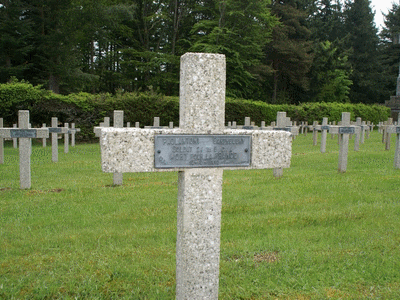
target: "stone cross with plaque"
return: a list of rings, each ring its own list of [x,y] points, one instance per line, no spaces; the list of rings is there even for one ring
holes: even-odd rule
[[[348,147],[349,143],[349,138],[350,134],[355,134],[355,126],[350,126],[350,113],[346,112],[342,112],[342,121],[340,126],[330,126],[328,131],[332,134],[339,134],[339,156],[338,171],[341,173],[345,173],[347,168]]]
[[[51,127],[48,128],[49,132],[50,134],[51,132],[52,150],[52,162],[58,162],[58,134],[65,134],[68,132],[68,128],[64,127],[58,127],[58,118],[56,117],[52,117],[51,120]]]
[[[292,143],[290,133],[283,131],[265,131],[261,130],[225,129],[225,56],[218,54],[188,53],[181,57],[180,88],[180,128],[167,129],[101,128],[101,149],[102,171],[107,172],[137,172],[178,171],[177,243],[176,250],[176,299],[217,299],[219,286],[220,240],[223,169],[250,169],[289,168],[290,164]]]
[[[19,138],[19,157],[20,179],[20,189],[29,189],[31,186],[31,170],[30,166],[31,148],[31,138],[44,138],[49,136],[49,130],[46,128],[30,128],[29,123],[29,110],[20,110],[18,113],[18,128],[0,128],[0,138]]]

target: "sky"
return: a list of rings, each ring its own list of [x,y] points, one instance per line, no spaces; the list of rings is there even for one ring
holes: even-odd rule
[[[386,14],[387,14],[390,8],[392,8],[392,3],[399,3],[400,1],[400,0],[371,0],[371,5],[372,11],[375,11],[375,22],[379,30],[381,29],[380,27],[384,24],[383,19],[384,21],[381,11]]]

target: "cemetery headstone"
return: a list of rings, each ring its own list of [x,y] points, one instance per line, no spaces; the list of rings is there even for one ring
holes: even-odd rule
[[[4,164],[4,138],[0,136],[0,164]],[[3,122],[3,118],[0,118],[0,129],[3,128],[4,124]]]
[[[349,135],[354,134],[355,130],[354,126],[350,126],[350,113],[346,112],[342,112],[342,118],[341,125],[337,126],[330,126],[329,132],[332,134],[337,134],[340,136],[339,141],[339,150],[338,171],[341,173],[345,173],[347,169],[348,148],[349,142]]]
[[[359,151],[361,138],[362,128],[362,121],[360,117],[357,117],[356,120],[355,132],[354,147],[354,151]]]
[[[124,118],[124,112],[121,110],[114,110],[113,121],[114,128],[123,128]],[[123,183],[123,173],[116,172],[114,173],[113,174],[113,184],[116,185],[122,185]]]
[[[68,132],[68,128],[64,127],[58,127],[58,118],[56,117],[52,117],[51,120],[51,127],[49,128],[48,129],[51,134],[52,150],[52,162],[58,162],[58,135],[60,134],[64,134]]]
[[[80,128],[76,128],[75,125],[75,123],[71,123],[71,127],[69,131],[70,137],[71,135],[71,147],[75,147],[76,138],[75,136],[77,132],[80,132]]]
[[[30,128],[29,119],[29,110],[20,110],[18,113],[18,128],[0,128],[0,138],[19,138],[19,158],[20,180],[20,189],[29,189],[31,186],[31,166],[30,161],[32,144],[31,143],[31,138],[43,138],[49,136],[49,132],[47,128]]]
[[[68,129],[67,130],[64,134],[64,153],[66,153],[66,155],[69,151],[69,123],[64,123],[64,127]]]
[[[42,146],[45,148],[47,144],[47,138],[43,138],[42,141]],[[46,123],[43,123],[42,126],[42,128],[46,128]]]
[[[284,168],[289,167],[291,152],[291,138],[288,132],[253,130],[225,129],[225,56],[217,54],[188,53],[181,57],[180,90],[180,127],[172,129],[101,128],[101,145],[102,167],[104,172],[133,172],[178,171],[177,245],[176,250],[176,299],[218,299],[219,277],[220,241],[222,190],[222,177],[224,169],[251,169]]]
[[[388,130],[389,134],[395,133],[397,135],[396,140],[395,152],[394,159],[394,168],[396,169],[400,169],[400,115],[399,113],[397,125],[395,126],[391,126]]]
[[[13,140],[13,147],[14,149],[18,148],[18,139],[16,138],[11,139]],[[16,129],[18,128],[18,125],[17,124],[13,124],[13,128]]]
[[[320,149],[321,153],[325,153],[326,151],[327,133],[329,129],[328,122],[328,118],[326,117],[324,117],[321,125],[317,125],[315,128],[316,131],[321,131],[321,142]]]

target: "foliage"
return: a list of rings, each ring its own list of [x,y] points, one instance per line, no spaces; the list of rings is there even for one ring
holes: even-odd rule
[[[348,57],[339,52],[338,48],[334,46],[334,44],[328,41],[318,43],[314,47],[314,59],[313,66],[311,70],[313,84],[312,84],[311,89],[314,93],[313,100],[319,102],[350,102],[349,96],[350,88],[353,82],[348,78],[351,74],[351,67],[348,61]]]

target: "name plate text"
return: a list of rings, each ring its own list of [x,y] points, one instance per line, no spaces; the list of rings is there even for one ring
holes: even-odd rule
[[[50,127],[52,128],[47,128],[49,129],[49,133],[60,133],[62,132],[62,128],[60,127],[61,128],[54,127]]]
[[[10,137],[13,138],[36,138],[37,134],[35,129],[11,129],[10,132]]]
[[[155,168],[188,168],[211,167],[243,167],[250,166],[251,158],[251,135],[236,135],[232,136],[224,135],[155,135]]]
[[[355,132],[355,128],[353,127],[339,127],[339,134],[354,134]]]

